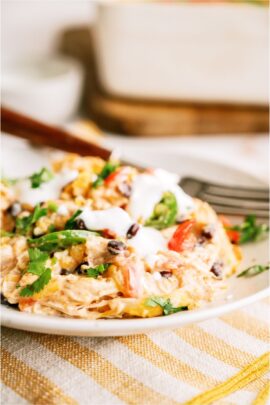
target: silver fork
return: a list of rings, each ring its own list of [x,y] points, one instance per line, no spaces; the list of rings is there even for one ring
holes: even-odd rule
[[[231,186],[213,183],[191,177],[185,177],[180,180],[180,185],[186,193],[193,197],[199,198],[210,203],[213,208],[219,213],[235,215],[244,215],[254,214],[260,218],[269,218],[269,189],[265,188],[258,188]]]

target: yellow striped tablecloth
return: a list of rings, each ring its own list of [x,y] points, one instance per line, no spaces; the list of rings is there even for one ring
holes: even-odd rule
[[[118,405],[123,404],[146,405],[174,405],[179,404],[198,405],[217,404],[262,405],[267,404],[269,389],[268,373],[269,369],[269,323],[269,300],[264,300],[221,317],[173,330],[169,330],[127,337],[111,338],[83,338],[45,335],[2,328],[2,405],[22,405],[26,404],[49,405],[75,404],[86,405]]]

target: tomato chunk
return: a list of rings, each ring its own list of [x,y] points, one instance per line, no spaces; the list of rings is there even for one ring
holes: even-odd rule
[[[185,242],[189,237],[190,236],[192,231],[195,224],[195,220],[187,220],[179,225],[171,238],[168,243],[168,247],[169,249],[177,252],[181,252],[184,248]]]
[[[122,167],[121,167],[117,169],[113,172],[107,177],[104,180],[105,185],[109,185],[111,182],[115,180],[115,179],[120,173],[123,169]]]
[[[232,229],[232,224],[228,218],[226,216],[220,215],[219,218],[223,225],[227,234],[227,235],[231,242],[232,243],[236,244],[239,243],[240,239],[240,232],[236,230]]]

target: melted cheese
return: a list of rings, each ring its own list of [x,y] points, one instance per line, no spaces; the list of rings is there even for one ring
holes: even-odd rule
[[[62,189],[65,186],[76,178],[78,174],[78,172],[74,170],[68,170],[66,169],[61,172],[54,175],[54,177],[50,181],[43,183],[37,188],[31,188],[31,182],[29,179],[23,180],[18,182],[15,187],[15,191],[20,202],[35,206],[36,204],[50,200],[54,200],[58,199]]]
[[[126,234],[131,225],[134,223],[130,217],[127,212],[120,208],[115,207],[106,210],[102,210],[92,211],[88,208],[85,208],[81,214],[77,217],[83,220],[87,229],[92,230],[99,230],[108,229],[114,232],[119,236],[126,237]]]
[[[161,199],[164,192],[169,191],[174,194],[178,205],[178,214],[177,219],[181,219],[194,210],[194,203],[191,197],[188,196],[178,185],[179,178],[176,174],[168,172],[162,169],[157,169],[151,174],[140,174],[135,179],[132,186],[132,192],[129,203],[128,209],[132,217],[136,220],[145,220],[150,217],[153,212],[155,206]]]

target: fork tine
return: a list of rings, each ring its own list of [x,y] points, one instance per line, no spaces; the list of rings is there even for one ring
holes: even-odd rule
[[[257,218],[268,219],[269,217],[269,211],[258,210],[254,209],[238,207],[234,207],[221,205],[215,204],[211,204],[211,205],[218,214],[232,215],[243,216],[250,215],[254,214]]]
[[[266,201],[255,201],[230,197],[218,196],[209,194],[203,191],[199,193],[199,197],[203,200],[208,201],[212,206],[213,204],[233,207],[245,208],[248,209],[253,209],[263,211],[267,211],[269,208],[269,203]]]
[[[269,190],[265,188],[253,188],[222,185],[207,182],[202,180],[190,177],[186,177],[180,180],[180,185],[190,196],[198,197],[202,191],[215,195],[243,199],[266,201],[269,201]]]

